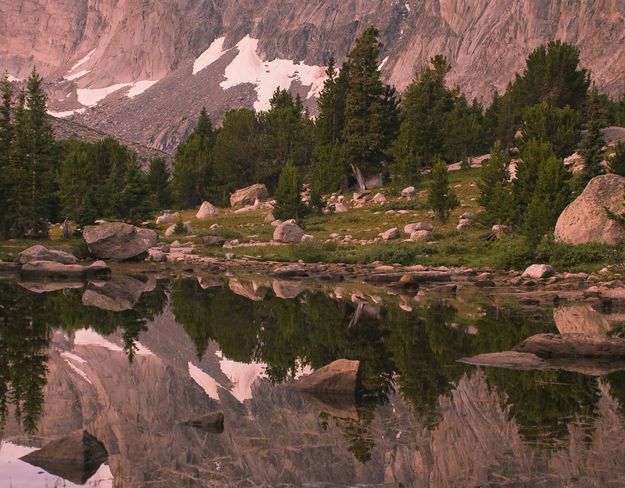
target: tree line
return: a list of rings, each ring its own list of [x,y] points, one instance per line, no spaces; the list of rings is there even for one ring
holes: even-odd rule
[[[533,227],[525,212],[531,208],[543,215],[542,221],[551,222],[556,212],[593,176],[603,171],[601,126],[625,123],[625,96],[616,102],[593,88],[589,71],[581,67],[577,48],[557,40],[530,53],[524,72],[518,74],[501,95],[496,93],[487,109],[477,100],[469,102],[458,87],[448,88],[446,79],[451,67],[444,55],[435,56],[415,76],[400,98],[396,88],[383,82],[378,63],[381,47],[376,28],[370,27],[358,39],[339,70],[331,58],[326,71],[327,77],[319,97],[317,116],[312,118],[299,97],[277,88],[267,111],[231,110],[224,115],[221,127],[215,127],[203,108],[195,128],[176,152],[172,171],[162,159],[152,160],[147,174],[140,170],[135,153],[110,138],[93,144],[82,141],[55,141],[46,113],[46,101],[41,78],[34,69],[25,89],[16,94],[6,78],[1,82],[0,135],[0,235],[4,237],[37,237],[47,233],[47,222],[68,218],[84,225],[101,218],[115,218],[135,222],[148,218],[156,209],[193,207],[205,200],[224,205],[233,190],[258,182],[279,193],[284,216],[306,213],[297,199],[304,181],[309,184],[314,208],[322,207],[321,194],[365,185],[367,178],[380,174],[397,188],[416,183],[425,168],[432,167],[439,191],[429,198],[443,220],[457,202],[446,186],[445,163],[463,161],[492,149],[491,157],[484,170],[482,202],[485,221]],[[577,149],[587,162],[583,176],[573,180],[561,160]],[[511,149],[518,148],[525,163],[519,166],[516,183],[510,182],[502,168],[510,169]],[[610,163],[611,170],[625,175],[625,146],[619,145]],[[549,198],[534,194],[537,188]],[[547,200],[557,203],[545,209]]]

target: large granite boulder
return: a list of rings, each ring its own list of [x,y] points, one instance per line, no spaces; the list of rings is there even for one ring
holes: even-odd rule
[[[316,370],[309,375],[302,377],[290,385],[292,388],[313,393],[327,394],[356,395],[359,388],[359,376],[360,362],[356,360],[339,359],[321,368]]]
[[[257,199],[258,201],[266,200],[269,196],[266,186],[263,184],[255,184],[245,188],[237,190],[231,195],[230,200],[231,207],[242,207],[248,205],[254,205]]]
[[[555,229],[555,241],[573,244],[600,243],[611,245],[620,245],[625,243],[625,228],[615,221],[609,218],[606,209],[618,214],[625,212],[624,192],[625,188],[625,178],[611,173],[593,178],[588,184],[580,196],[567,206],[558,219]]]
[[[539,279],[547,278],[551,277],[555,275],[555,271],[551,265],[545,264],[533,264],[527,267],[523,273],[523,276],[528,278]]]
[[[70,435],[47,444],[42,448],[26,455],[20,459],[32,465],[37,466],[54,475],[59,476],[73,483],[81,485],[93,476],[103,462],[107,460],[108,454],[103,444],[97,439],[86,431],[79,431]]]
[[[210,218],[219,214],[219,209],[207,201],[204,201],[196,215],[197,220],[205,220]]]
[[[31,261],[49,261],[69,265],[77,263],[77,258],[73,255],[64,251],[49,249],[42,245],[36,245],[26,249],[18,254],[16,261],[19,264],[23,265]]]
[[[121,261],[137,257],[145,253],[157,243],[157,234],[154,230],[144,229],[127,224],[118,222],[114,222],[91,226],[86,226],[83,230],[83,236],[91,254],[101,259],[105,259],[117,261]]]
[[[299,227],[294,219],[289,220],[285,221],[276,226],[273,236],[273,240],[279,242],[291,244],[294,243],[301,243],[302,238],[305,234],[303,230]]]

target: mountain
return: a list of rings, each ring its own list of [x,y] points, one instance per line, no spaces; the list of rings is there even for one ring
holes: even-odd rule
[[[265,108],[272,91],[278,85],[292,89],[314,106],[314,97],[322,85],[324,65],[333,54],[340,64],[358,36],[368,25],[378,26],[384,46],[380,62],[385,78],[402,90],[428,58],[439,53],[446,55],[453,66],[448,82],[459,87],[471,98],[476,97],[488,101],[494,90],[503,91],[516,72],[523,68],[525,57],[533,48],[556,38],[579,46],[583,64],[592,70],[594,80],[603,91],[618,96],[625,86],[625,3],[620,0],[537,0],[529,3],[512,0],[312,0],[305,2],[278,0],[202,0],[149,2],[137,0],[22,0],[18,2],[0,0],[0,69],[17,80],[26,78],[35,64],[48,81],[51,114],[63,117],[72,115],[83,124],[118,137],[172,152],[194,123],[201,106],[205,106],[217,121],[228,108],[245,107]]]

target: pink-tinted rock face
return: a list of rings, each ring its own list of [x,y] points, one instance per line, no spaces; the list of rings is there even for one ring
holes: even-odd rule
[[[533,2],[473,0],[458,0],[373,2],[364,0],[295,2],[246,0],[210,2],[116,0],[0,1],[0,70],[23,80],[35,64],[50,82],[50,106],[56,113],[84,108],[100,97],[98,109],[81,116],[80,121],[121,138],[135,140],[151,146],[171,150],[177,145],[197,116],[198,108],[204,104],[216,119],[229,107],[253,106],[259,96],[252,82],[222,89],[226,69],[238,53],[235,45],[247,35],[259,41],[255,52],[262,61],[281,59],[309,66],[323,66],[332,54],[341,63],[356,37],[367,25],[376,25],[381,31],[383,74],[401,89],[407,85],[418,68],[434,54],[445,53],[453,66],[448,83],[460,86],[470,97],[489,99],[494,89],[502,91],[515,72],[522,70],[527,53],[539,45],[557,38],[579,46],[583,63],[593,71],[593,79],[605,90],[615,96],[625,87],[624,52],[625,4],[619,0]],[[193,75],[193,62],[216,40],[225,37],[209,66]],[[291,88],[306,96],[311,95],[309,81],[294,82]],[[119,89],[107,97],[100,93],[76,91],[100,89],[120,85]],[[128,89],[137,94],[133,99],[126,96]],[[261,74],[273,68],[261,67]]]

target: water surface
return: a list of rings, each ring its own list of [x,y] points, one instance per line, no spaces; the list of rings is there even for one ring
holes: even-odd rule
[[[524,307],[507,297],[478,292],[457,295],[402,296],[354,290],[347,285],[308,288],[302,284],[214,277],[173,281],[120,276],[109,283],[76,284],[68,288],[0,281],[0,486],[74,486],[81,483],[96,487],[191,486],[343,487],[352,486],[457,487],[494,486],[625,486],[625,372],[583,374],[572,370],[524,371],[475,367],[456,362],[463,357],[509,349],[531,335],[567,327],[602,327],[619,334],[621,315],[570,303],[559,307]],[[66,480],[18,459],[25,454],[82,428],[103,442],[110,457],[88,480]],[[365,393],[358,402],[315,397],[287,389],[285,383],[339,358],[361,360]],[[184,425],[184,421],[218,409],[225,413],[225,431],[219,435]]]

